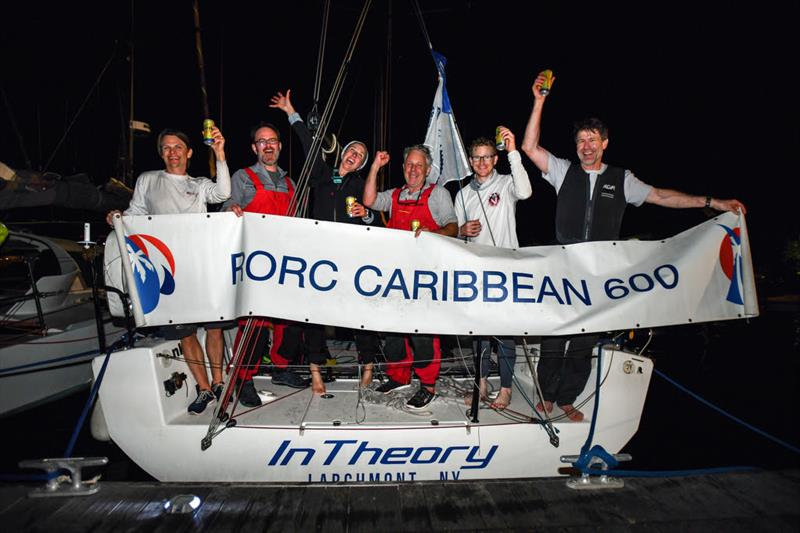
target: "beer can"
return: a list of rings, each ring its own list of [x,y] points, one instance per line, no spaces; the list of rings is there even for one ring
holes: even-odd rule
[[[500,127],[496,127],[496,149],[500,151],[502,151],[506,149],[505,143],[501,133]]]
[[[215,125],[213,120],[209,119],[205,119],[203,122],[203,140],[204,144],[209,145],[214,145],[214,140],[213,136],[212,131]]]
[[[346,210],[348,217],[353,217],[354,215],[352,213],[352,209],[357,199],[353,196],[349,196],[345,198]]]
[[[416,219],[414,219],[411,221],[410,228],[411,226],[411,231],[416,232],[420,227],[420,221]]]
[[[545,79],[540,89],[541,95],[546,95],[550,93],[552,82],[553,74],[552,70],[548,69],[542,72],[545,78]]]

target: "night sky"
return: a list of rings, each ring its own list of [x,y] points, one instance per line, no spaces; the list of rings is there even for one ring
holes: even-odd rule
[[[800,232],[791,208],[797,195],[798,107],[793,73],[796,51],[791,3],[639,3],[626,6],[556,2],[420,1],[432,46],[448,58],[448,89],[464,143],[480,135],[491,137],[498,123],[512,128],[520,145],[532,102],[530,86],[538,71],[550,67],[558,79],[545,107],[541,144],[559,157],[573,157],[572,122],[594,114],[608,123],[611,141],[603,161],[628,168],[649,184],[723,198],[737,197],[747,205],[754,262],[763,273],[775,268],[787,239],[797,239]],[[199,144],[203,111],[195,47],[192,1],[135,2],[131,24],[131,2],[16,3],[3,9],[0,133],[0,159],[13,167],[45,167],[63,174],[87,171],[98,184],[119,173],[130,95],[129,43],[133,42],[135,119],[147,122],[155,133],[166,127],[182,128],[193,136],[195,156],[189,173],[207,176],[205,149]],[[248,140],[249,126],[263,119],[276,123],[285,137],[281,165],[298,175],[302,164],[299,143],[292,142],[284,113],[266,107],[271,94],[291,87],[295,107],[305,116],[312,102],[323,7],[322,1],[266,2],[199,2],[210,112],[226,135],[228,160],[232,171],[253,163]],[[344,142],[357,137],[376,149],[377,100],[385,65],[390,66],[390,152],[399,160],[403,146],[423,141],[437,80],[435,68],[411,2],[375,0],[356,52],[332,124]],[[555,195],[524,155],[534,188],[534,197],[518,205],[518,230],[523,246],[552,241]],[[628,210],[622,232],[627,236],[660,237],[671,235],[706,220],[702,210],[672,210],[649,206]],[[363,4],[348,0],[332,2],[320,105],[324,105]],[[162,166],[154,149],[155,135],[135,140],[134,174]],[[57,153],[52,153],[86,96],[88,100]],[[400,166],[392,167],[392,184],[401,181]],[[387,63],[387,42],[391,42],[391,60]],[[90,92],[107,62],[108,68]],[[501,156],[500,171],[509,168]]]

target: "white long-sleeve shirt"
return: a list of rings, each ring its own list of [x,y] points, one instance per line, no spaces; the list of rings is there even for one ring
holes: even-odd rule
[[[199,213],[207,212],[207,203],[219,203],[229,199],[231,192],[231,181],[228,167],[225,161],[216,161],[217,179],[216,183],[206,177],[193,177],[186,175],[181,176],[168,173],[164,170],[143,172],[137,179],[133,195],[128,208],[124,211],[124,215],[145,215]]]
[[[457,193],[454,203],[459,227],[469,220],[479,220],[481,224],[481,231],[478,236],[469,238],[472,242],[506,248],[515,248],[519,246],[516,230],[515,209],[517,201],[529,198],[532,194],[532,186],[518,151],[508,152],[508,157],[511,168],[511,175],[502,175],[493,170],[492,174],[481,184],[475,178]]]

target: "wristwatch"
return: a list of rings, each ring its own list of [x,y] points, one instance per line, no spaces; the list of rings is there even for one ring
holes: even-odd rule
[[[710,208],[711,206],[712,197],[710,196],[706,196],[705,204],[705,208]]]

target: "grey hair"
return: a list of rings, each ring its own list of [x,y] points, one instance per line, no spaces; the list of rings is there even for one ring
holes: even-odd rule
[[[404,163],[408,155],[411,151],[418,151],[424,154],[428,165],[428,167],[432,167],[433,162],[431,153],[430,149],[427,145],[421,144],[417,144],[408,147],[404,149],[403,157]]]

